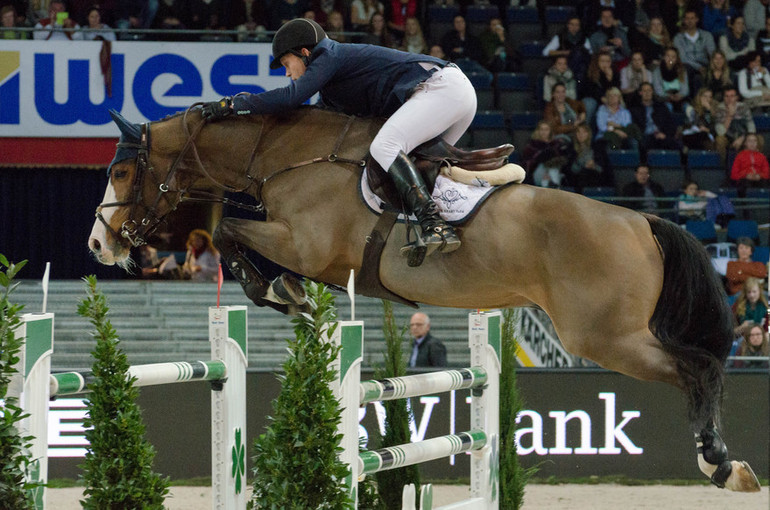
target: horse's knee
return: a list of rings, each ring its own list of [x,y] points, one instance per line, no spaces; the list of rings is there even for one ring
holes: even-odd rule
[[[234,218],[223,218],[216,227],[213,234],[212,239],[214,246],[221,252],[227,252],[229,248],[233,247],[236,244],[233,231],[234,222]]]

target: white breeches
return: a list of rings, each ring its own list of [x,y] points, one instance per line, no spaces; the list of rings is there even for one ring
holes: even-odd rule
[[[470,125],[476,113],[477,102],[474,88],[462,71],[455,67],[446,67],[437,71],[429,78],[418,86],[411,96],[384,124],[372,142],[370,148],[371,156],[387,171],[401,150],[407,155],[417,146],[438,136],[451,145],[456,143]]]

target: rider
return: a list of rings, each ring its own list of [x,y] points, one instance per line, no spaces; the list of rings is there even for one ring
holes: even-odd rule
[[[470,125],[476,110],[475,90],[466,76],[455,65],[431,56],[408,53],[372,45],[342,44],[328,38],[320,25],[309,19],[295,19],[286,23],[277,31],[272,44],[273,60],[270,66],[273,70],[284,66],[291,83],[285,87],[256,94],[243,94],[204,104],[202,114],[208,120],[216,120],[232,115],[280,113],[286,109],[298,107],[319,91],[322,106],[350,115],[388,117],[371,144],[370,154],[391,175],[405,207],[416,216],[421,227],[427,255],[435,251],[446,253],[459,249],[460,241],[453,228],[441,218],[423,179],[407,154],[418,145],[439,136],[447,143],[454,144]],[[402,255],[409,254],[412,244],[402,248]]]

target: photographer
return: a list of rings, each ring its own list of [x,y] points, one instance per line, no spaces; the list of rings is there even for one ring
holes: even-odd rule
[[[41,20],[35,25],[34,40],[78,40],[82,39],[82,33],[78,31],[80,27],[69,15],[66,9],[66,4],[61,0],[52,0],[49,7],[49,17]]]

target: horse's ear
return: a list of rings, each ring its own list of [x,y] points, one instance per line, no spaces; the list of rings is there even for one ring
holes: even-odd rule
[[[110,115],[119,128],[122,134],[129,140],[137,142],[141,141],[141,126],[137,124],[134,124],[125,119],[119,112],[113,109],[109,110]]]

